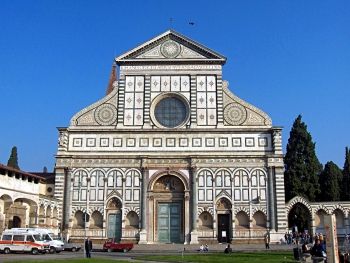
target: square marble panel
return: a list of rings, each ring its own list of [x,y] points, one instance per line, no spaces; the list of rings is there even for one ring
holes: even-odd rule
[[[214,147],[215,145],[215,138],[206,138],[205,141],[205,146],[208,147]]]
[[[153,146],[156,147],[161,147],[162,145],[162,138],[153,138]]]
[[[73,141],[73,147],[82,147],[82,138],[74,138]]]
[[[219,146],[222,147],[228,147],[228,138],[219,138]]]
[[[149,138],[140,138],[140,139],[139,143],[140,147],[148,147],[149,145]]]
[[[135,147],[136,143],[136,139],[134,138],[128,138],[126,142],[126,146],[129,147]]]
[[[169,147],[175,147],[176,145],[175,146],[176,142],[176,139],[174,138],[167,138],[166,141],[166,146]]]
[[[259,147],[267,147],[268,146],[268,142],[266,137],[262,137],[258,139],[258,143]]]
[[[252,137],[249,137],[245,138],[245,146],[248,147],[254,147],[255,145],[254,138]]]
[[[232,140],[232,146],[235,147],[241,147],[242,146],[241,139],[242,138],[237,137],[233,137]]]
[[[109,145],[109,138],[100,138],[100,146],[103,147],[108,147]]]
[[[95,147],[96,145],[96,139],[94,138],[87,138],[86,142],[86,146],[89,147]]]
[[[179,145],[182,147],[188,147],[189,141],[188,143],[188,138],[180,138],[179,141]]]
[[[113,141],[113,146],[116,147],[122,147],[122,138],[114,138]]]
[[[192,138],[192,146],[195,147],[201,147],[202,146],[202,142],[201,138]]]

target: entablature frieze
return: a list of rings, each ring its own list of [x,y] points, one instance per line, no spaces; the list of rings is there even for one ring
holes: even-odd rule
[[[67,158],[57,158],[56,165],[56,167],[89,167],[93,166],[100,167],[111,167],[111,165],[114,167],[128,167],[139,168],[141,164],[141,160],[139,159],[115,159],[101,158],[98,157],[94,158],[79,158],[75,159]]]

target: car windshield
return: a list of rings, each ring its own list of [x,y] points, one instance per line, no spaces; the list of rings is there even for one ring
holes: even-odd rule
[[[51,237],[49,236],[51,235],[45,234],[42,235],[43,240],[50,241],[52,241]]]
[[[37,241],[43,241],[43,240],[41,236],[42,235],[33,235],[34,239]]]

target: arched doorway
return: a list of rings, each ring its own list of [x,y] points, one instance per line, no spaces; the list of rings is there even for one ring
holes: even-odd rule
[[[311,220],[312,218],[310,212],[306,206],[301,203],[297,203],[293,205],[293,206],[290,210],[288,216],[288,228],[293,232],[298,231],[296,232],[300,232],[309,231],[310,234],[311,232]]]
[[[113,239],[117,242],[121,240],[122,228],[122,213],[121,208],[122,210],[122,204],[118,198],[114,197],[112,197],[107,203],[106,212],[107,210],[107,237]]]
[[[157,178],[152,186],[151,201],[149,204],[153,211],[154,225],[154,235],[153,239],[157,242],[162,243],[184,243],[184,211],[185,207],[184,196],[185,186],[181,179],[174,175],[167,174]]]
[[[230,242],[231,238],[231,226],[230,222],[232,221],[231,216],[231,210],[232,206],[230,201],[229,200],[225,198],[220,198],[216,204],[218,228],[217,227],[218,233],[217,232],[218,242],[222,243],[223,242]]]
[[[21,226],[21,221],[20,217],[16,216],[13,216],[12,220],[9,221],[9,228],[20,228]]]

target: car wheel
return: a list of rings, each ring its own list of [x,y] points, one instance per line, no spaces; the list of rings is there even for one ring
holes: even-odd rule
[[[71,251],[74,252],[78,251],[77,250],[76,247],[72,247]]]
[[[51,254],[55,253],[56,251],[57,250],[53,247],[50,247],[49,252]]]
[[[31,252],[32,252],[33,255],[37,255],[39,252],[37,248],[33,248]]]
[[[11,248],[5,248],[4,250],[4,254],[9,254],[11,252],[10,249]]]
[[[123,251],[124,253],[128,252],[128,249],[124,248]]]
[[[56,253],[60,253],[62,251],[60,250],[56,250]]]

